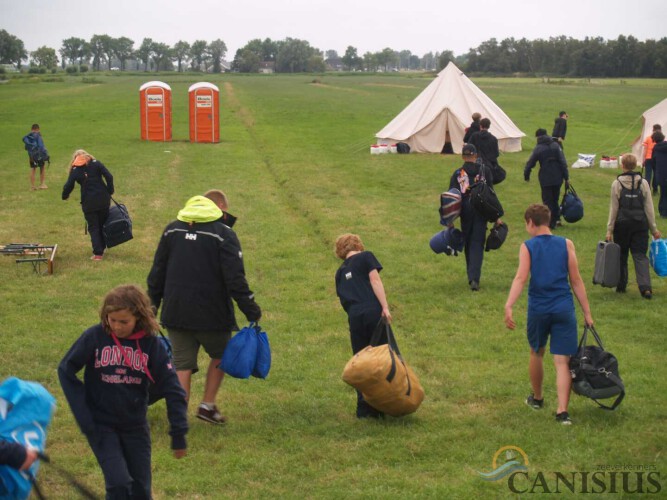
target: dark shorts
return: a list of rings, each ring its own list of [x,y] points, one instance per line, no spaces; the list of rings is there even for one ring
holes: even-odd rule
[[[535,314],[528,313],[527,330],[527,336],[531,349],[535,352],[546,346],[548,340],[550,337],[550,350],[551,354],[562,355],[573,355],[577,352],[578,344],[577,324],[574,310],[569,312],[557,313]]]
[[[45,162],[43,161],[35,162],[30,156],[29,158],[29,162],[30,168],[34,169],[35,168],[43,168],[45,164]]]
[[[231,332],[221,332],[201,331],[174,329],[170,328],[167,332],[172,343],[173,357],[174,364],[177,371],[193,370],[193,374],[198,371],[197,357],[201,345],[210,358],[218,360],[221,359],[227,344],[231,337]]]

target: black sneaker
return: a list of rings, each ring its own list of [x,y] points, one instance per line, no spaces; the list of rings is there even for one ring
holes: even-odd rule
[[[197,418],[213,424],[225,424],[227,420],[226,417],[221,414],[215,405],[211,408],[201,403],[197,411]]]
[[[557,414],[556,415],[556,419],[557,423],[564,425],[572,425],[572,421],[569,416],[568,412],[562,412]]]
[[[479,284],[477,281],[473,280],[469,283],[471,291],[479,291]]]
[[[652,291],[650,290],[644,290],[646,291],[642,292],[642,296],[644,299],[651,300],[652,298]]]
[[[525,402],[526,404],[535,410],[537,410],[542,409],[544,405],[544,401],[543,399],[539,400],[535,398],[533,394],[530,394],[527,398]]]

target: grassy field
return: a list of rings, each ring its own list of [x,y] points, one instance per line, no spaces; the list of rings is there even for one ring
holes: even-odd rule
[[[59,245],[55,275],[41,277],[9,257],[0,257],[0,351],[3,357],[0,379],[12,375],[44,383],[59,403],[49,435],[48,453],[102,495],[102,474],[75,423],[57,382],[56,367],[63,354],[84,329],[95,323],[101,298],[111,287],[126,282],[144,285],[161,231],[189,197],[212,188],[224,189],[239,220],[235,228],[243,246],[248,279],[264,312],[263,323],[272,343],[274,365],[267,381],[226,379],[218,400],[230,422],[222,429],[196,420],[192,404],[188,457],[178,462],[171,457],[163,402],[151,408],[154,498],[472,498],[513,497],[506,480],[484,481],[477,472],[491,472],[495,452],[505,446],[518,446],[529,456],[528,477],[518,487],[538,495],[549,491],[531,482],[542,473],[553,492],[556,473],[595,472],[609,466],[648,466],[663,477],[667,474],[665,316],[667,285],[653,274],[654,300],[640,298],[632,270],[627,295],[591,285],[596,242],[605,236],[609,187],[617,172],[597,168],[571,171],[572,182],[585,204],[585,219],[557,231],[574,241],[598,331],[619,360],[628,395],[617,412],[602,412],[590,401],[573,395],[571,413],[575,426],[557,426],[553,419],[556,401],[553,366],[545,359],[546,410],[533,413],[522,402],[530,390],[527,372],[528,348],[524,335],[526,292],[514,310],[520,326],[512,333],[503,326],[503,305],[516,268],[519,244],[526,239],[522,217],[526,205],[541,200],[536,175],[526,184],[521,171],[534,143],[535,128],[550,128],[559,109],[570,113],[566,150],[570,165],[580,153],[615,154],[625,151],[640,131],[639,115],[667,95],[667,81],[560,81],[484,79],[474,80],[525,131],[524,151],[501,157],[509,179],[498,188],[511,233],[501,250],[485,254],[480,293],[468,292],[464,259],[432,254],[427,242],[438,229],[437,202],[460,158],[440,155],[368,155],[375,134],[431,81],[420,76],[326,75],[322,76],[160,75],[173,89],[174,142],[164,144],[139,141],[138,87],[153,74],[64,78],[60,81],[14,80],[0,88],[0,243],[33,242]],[[427,397],[416,415],[370,423],[354,419],[354,392],[339,377],[350,354],[346,317],[336,298],[333,277],[339,263],[331,250],[336,236],[344,232],[357,232],[385,267],[382,274],[402,352],[421,379]],[[114,173],[117,199],[128,206],[134,221],[135,240],[108,251],[103,262],[93,262],[76,191],[66,203],[59,199],[72,151],[86,148]],[[221,88],[221,143],[213,145],[188,143],[187,88],[203,78]],[[47,174],[48,190],[30,192],[26,156],[20,138],[38,121],[53,160]],[[73,493],[62,477],[43,467],[39,477],[48,498],[71,498]],[[194,376],[193,404],[203,392],[202,375]],[[632,496],[623,492],[619,475],[616,497]]]

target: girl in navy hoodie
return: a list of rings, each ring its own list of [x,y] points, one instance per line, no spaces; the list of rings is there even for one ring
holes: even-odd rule
[[[151,451],[150,432],[146,417],[150,384],[154,384],[154,391],[166,399],[173,453],[177,459],[186,455],[187,407],[184,391],[180,385],[167,351],[162,342],[155,336],[159,329],[149,299],[143,291],[134,285],[122,285],[111,290],[104,299],[100,312],[101,323],[86,330],[65,355],[58,368],[58,374],[63,391],[80,428],[86,437],[104,473],[107,499],[151,498]],[[75,375],[83,368],[84,372],[83,382]]]

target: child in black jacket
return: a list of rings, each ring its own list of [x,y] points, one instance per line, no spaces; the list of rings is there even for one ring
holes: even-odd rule
[[[60,382],[71,409],[81,430],[87,438],[104,474],[107,498],[151,498],[151,455],[150,432],[146,418],[149,384],[155,384],[155,391],[166,399],[173,453],[177,459],[186,455],[187,407],[184,391],[181,387],[164,344],[154,335],[159,329],[148,298],[144,292],[134,285],[123,285],[111,290],[105,298],[100,311],[101,323],[86,330],[65,355],[58,368]],[[85,367],[83,382],[75,375]]]

